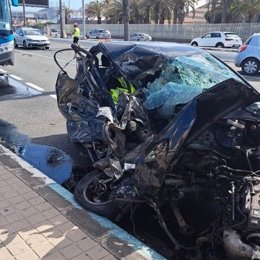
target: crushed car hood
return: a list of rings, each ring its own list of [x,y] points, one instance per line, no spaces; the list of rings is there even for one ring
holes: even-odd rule
[[[139,186],[139,190],[145,192],[144,197],[145,195],[154,196],[158,192],[163,182],[165,177],[177,163],[183,150],[189,144],[199,135],[208,128],[216,121],[228,115],[239,108],[244,108],[255,102],[260,100],[260,95],[254,88],[246,85],[233,79],[229,79],[209,89],[198,96],[188,103],[185,107],[149,144],[145,144],[145,149],[142,149],[143,153],[138,156],[136,160],[136,180]]]

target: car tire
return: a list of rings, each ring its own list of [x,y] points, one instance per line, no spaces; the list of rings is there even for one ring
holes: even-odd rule
[[[191,46],[196,47],[198,46],[198,43],[197,42],[193,42],[192,41]]]
[[[121,212],[121,210],[114,201],[109,198],[109,193],[107,199],[105,194],[100,196],[95,192],[99,189],[96,185],[98,180],[104,180],[109,178],[101,171],[99,170],[93,170],[93,171],[85,175],[77,184],[74,191],[74,195],[76,199],[82,206],[88,210],[108,218],[111,219],[115,219],[117,215]]]
[[[26,41],[23,41],[23,48],[25,48],[26,50],[27,46]]]
[[[18,48],[18,45],[15,39],[14,42],[14,47],[17,48]]]
[[[45,49],[49,49],[51,47],[47,46],[46,45]]]
[[[216,46],[216,48],[224,48],[224,44],[222,43],[217,43]]]
[[[251,75],[255,75],[260,69],[260,63],[257,59],[253,58],[248,58],[244,60],[241,65],[242,70],[244,74]]]

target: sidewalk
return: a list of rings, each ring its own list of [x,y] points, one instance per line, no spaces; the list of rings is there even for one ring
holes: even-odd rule
[[[80,207],[74,200],[74,196],[11,152],[0,145],[0,259],[3,260],[15,259],[20,260],[32,260],[37,259],[52,260],[66,259],[81,260],[104,260],[123,259],[130,260],[153,259],[160,260],[164,258],[111,222],[106,219],[89,212]]]

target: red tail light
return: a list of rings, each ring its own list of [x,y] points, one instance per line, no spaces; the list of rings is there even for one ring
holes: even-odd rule
[[[242,52],[246,50],[247,46],[248,45],[241,45],[238,50],[238,52]]]

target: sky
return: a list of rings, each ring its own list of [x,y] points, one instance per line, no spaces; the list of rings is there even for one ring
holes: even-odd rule
[[[80,9],[78,8],[82,7],[82,0],[62,0],[62,3],[66,4],[64,5],[66,6],[70,6],[71,9]],[[50,5],[53,6],[58,6],[59,4],[59,0],[49,0]],[[90,1],[88,0],[84,0],[84,3],[86,4]]]
[[[71,9],[78,9],[82,7],[82,0],[61,0],[64,5],[68,7],[70,6]],[[59,5],[59,0],[49,0],[49,6],[58,7]],[[36,11],[43,8],[26,7],[26,11],[28,12],[32,11]],[[22,11],[22,6],[18,6],[20,7],[12,7],[12,10],[15,11],[17,10],[18,12],[21,11]],[[86,4],[90,2],[92,0],[84,0],[85,5]]]

